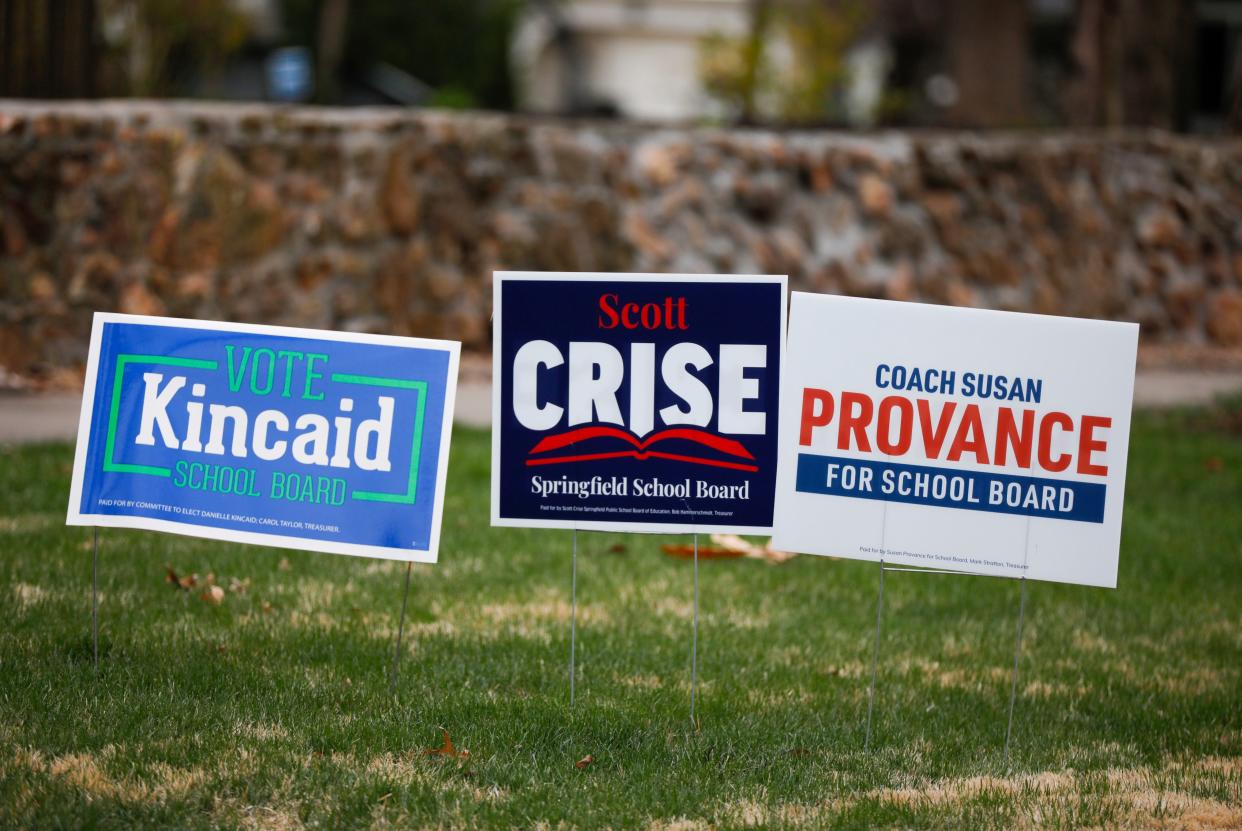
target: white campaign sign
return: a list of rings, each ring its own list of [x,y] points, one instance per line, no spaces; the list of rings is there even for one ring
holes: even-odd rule
[[[1116,585],[1138,328],[1132,324],[794,293],[791,302],[786,371],[782,379],[779,456],[773,544],[780,549],[906,565],[1109,587]]]

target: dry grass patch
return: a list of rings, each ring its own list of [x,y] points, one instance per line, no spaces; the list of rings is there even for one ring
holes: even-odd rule
[[[773,689],[765,687],[752,687],[747,689],[745,698],[751,706],[770,707],[811,707],[817,705],[819,699],[805,688],[791,689]]]
[[[31,608],[46,602],[53,597],[52,592],[38,585],[21,582],[16,582],[11,589],[11,593],[16,610],[21,613],[25,613]]]
[[[1094,633],[1082,629],[1075,631],[1073,637],[1073,647],[1079,651],[1097,653],[1108,653],[1113,651],[1112,644],[1102,637]]]
[[[222,822],[245,831],[298,831],[305,827],[299,815],[297,806],[284,804],[266,805],[243,804],[235,800],[224,800],[217,798],[213,803],[211,813],[212,817]]]
[[[662,689],[665,683],[661,677],[654,675],[646,675],[642,674],[626,675],[614,674],[612,677],[614,682],[623,686],[641,689],[652,690]]]
[[[651,819],[645,827],[649,831],[712,831],[713,826],[702,820],[677,817],[673,818],[663,818]]]
[[[64,520],[63,515],[47,513],[27,513],[4,517],[0,517],[0,533],[26,533],[39,531],[60,526]]]
[[[1012,668],[997,666],[968,669],[943,666],[939,661],[915,655],[905,657],[896,664],[896,672],[904,677],[916,674],[944,689],[976,690],[985,685],[1007,681],[1011,679]]]
[[[257,741],[275,741],[288,739],[290,734],[286,728],[279,724],[239,721],[233,726],[233,735]]]
[[[1242,758],[1234,757],[1220,757],[1212,756],[1192,763],[1192,767],[1202,771],[1217,773],[1231,777],[1242,777]]]
[[[1108,661],[1108,672],[1143,689],[1154,690],[1174,696],[1197,696],[1237,687],[1239,676],[1237,668],[1225,668],[1200,666],[1187,669],[1153,670],[1136,666],[1130,657]]]
[[[436,792],[462,797],[477,803],[497,803],[507,798],[507,791],[497,785],[482,786],[458,777],[446,776],[446,770],[451,771],[463,764],[457,760],[428,756],[422,749],[398,754],[387,753],[367,758],[337,753],[331,755],[330,760],[333,764],[355,772],[358,776],[364,776],[401,786],[415,786]]]
[[[1002,797],[1012,802],[1019,816],[1014,828],[1030,828],[1061,824],[1060,819],[1074,822],[1087,787],[1104,815],[1115,817],[1120,827],[1187,829],[1242,829],[1242,806],[1236,785],[1230,789],[1230,803],[1186,793],[1186,788],[1196,784],[1211,785],[1206,772],[1218,769],[1236,770],[1237,760],[1214,759],[1208,766],[1196,764],[1187,767],[1171,764],[1164,771],[1180,770],[1183,774],[1179,789],[1164,787],[1162,772],[1143,769],[1110,769],[1102,774],[1106,786],[1105,793],[1095,796],[1093,782],[1100,774],[1076,774],[1072,771],[1048,772],[1012,777],[983,776],[936,781],[921,786],[874,790],[867,793],[865,799],[897,803],[917,809],[964,811],[970,802],[985,797]]]
[[[688,597],[684,598],[679,595],[664,595],[649,601],[651,614],[658,617],[671,618],[688,622],[692,620],[694,611],[693,600]]]
[[[564,592],[549,591],[540,593],[534,598],[524,602],[490,603],[468,608],[467,619],[481,621],[492,627],[521,627],[532,623],[545,624],[563,624],[568,626],[573,613],[573,607]],[[591,625],[606,625],[612,623],[612,615],[600,604],[578,602],[577,613],[579,623]]]
[[[1070,685],[1062,682],[1037,681],[1028,682],[1022,690],[1023,697],[1036,698],[1069,697],[1081,697],[1087,694],[1089,690],[1085,684]]]
[[[59,780],[89,799],[107,799],[134,804],[163,803],[186,795],[207,781],[207,773],[199,768],[180,768],[157,762],[147,769],[147,777],[113,777],[103,768],[107,760],[115,755],[115,747],[107,746],[98,754],[71,753],[49,758],[37,751],[19,750],[13,758],[13,763],[33,773],[43,774]]]

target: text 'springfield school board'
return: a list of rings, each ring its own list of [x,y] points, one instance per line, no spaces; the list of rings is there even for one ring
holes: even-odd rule
[[[494,275],[494,332],[492,524],[623,531],[770,533],[776,472],[780,374],[783,359],[786,299],[786,277],[637,274],[501,273]]]
[[[795,293],[792,298],[781,416],[781,457],[776,500],[774,546],[787,550],[917,566],[1108,587],[1116,586],[1138,329],[1134,324]]]
[[[434,562],[437,555],[460,346],[457,342],[99,313],[94,320],[67,520],[67,524],[130,527],[259,544],[410,561]]]

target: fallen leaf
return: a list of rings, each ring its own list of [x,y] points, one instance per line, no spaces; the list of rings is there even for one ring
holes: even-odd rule
[[[743,556],[754,557],[762,557],[762,549],[734,534],[712,534],[710,538],[711,542],[728,550],[737,552]]]
[[[734,559],[745,558],[760,559],[771,564],[782,564],[797,555],[772,548],[770,539],[765,546],[758,546],[734,534],[713,534],[710,538],[711,545],[699,545],[698,550],[699,559]],[[664,544],[661,549],[666,555],[682,559],[692,559],[694,555],[694,545],[676,544]]]
[[[626,544],[618,542],[611,545],[607,550],[607,552],[616,554],[625,553],[629,550]]]
[[[179,577],[170,565],[166,565],[166,571],[165,582],[173,585],[174,588],[187,591],[198,583],[198,575],[195,574]]]
[[[698,550],[699,559],[733,559],[745,557],[744,553],[720,547],[699,545]],[[677,544],[662,544],[661,549],[666,555],[681,559],[694,559],[694,549],[693,545]]]
[[[220,605],[223,601],[225,597],[225,590],[219,586],[212,585],[200,595],[200,599],[212,605]]]
[[[788,561],[798,556],[795,552],[782,551],[773,547],[771,538],[764,546],[764,559],[768,562],[774,564],[780,564]]]
[[[272,604],[268,601],[263,601],[261,604],[261,609],[264,614],[270,614],[274,608]]]
[[[584,769],[591,765],[594,761],[593,755],[588,754],[574,764],[577,769]]]
[[[428,749],[424,752],[428,755],[439,755],[460,758],[469,758],[470,754],[468,750],[457,750],[452,741],[448,730],[442,727],[443,743],[441,747]]]
[[[793,558],[795,554],[778,550],[772,547],[770,538],[764,546],[755,545],[736,535],[728,534],[712,534],[711,541],[715,544],[731,550],[742,552],[745,557],[763,560],[771,564],[778,564],[783,563]]]
[[[283,571],[290,571],[291,567],[290,563],[287,557],[282,557],[278,564],[278,570]]]
[[[247,592],[250,586],[250,579],[239,580],[238,578],[230,578],[228,590],[234,593],[243,594]]]
[[[1224,468],[1224,461],[1219,457],[1212,456],[1206,459],[1204,463],[1204,468],[1209,472],[1214,473],[1221,472]]]

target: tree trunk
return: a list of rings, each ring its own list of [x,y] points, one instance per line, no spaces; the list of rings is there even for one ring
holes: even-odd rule
[[[322,103],[335,103],[339,101],[341,89],[340,69],[344,52],[349,0],[324,0],[319,20],[317,67],[318,83],[317,98]]]
[[[1236,48],[1230,75],[1230,81],[1227,88],[1228,104],[1226,128],[1229,133],[1236,135],[1242,134],[1242,46]]]
[[[1072,51],[1078,76],[1068,85],[1066,107],[1070,123],[1079,126],[1146,126],[1174,128],[1184,120],[1183,67],[1187,67],[1193,33],[1193,9],[1186,0],[1152,3],[1141,0],[1078,0]]]
[[[1029,94],[1028,73],[1028,13],[1026,0],[955,0],[950,5],[948,17],[949,32],[947,41],[950,72],[957,86],[958,98],[951,117],[960,126],[985,128],[1021,126],[1027,122]]]

